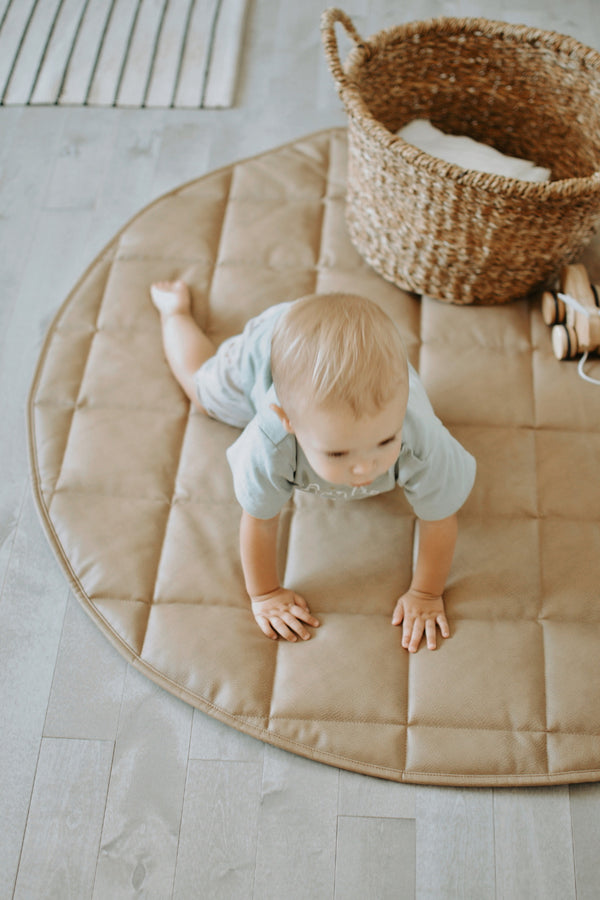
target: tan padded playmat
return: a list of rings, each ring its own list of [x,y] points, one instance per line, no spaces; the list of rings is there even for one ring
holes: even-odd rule
[[[600,390],[578,378],[576,363],[555,361],[537,301],[525,300],[497,307],[458,307],[405,293],[371,271],[349,242],[345,224],[346,131],[333,128],[214,172],[161,197],[129,222],[91,265],[57,314],[45,342],[30,395],[29,426],[32,475],[39,511],[54,552],[85,609],[108,638],[133,665],[163,687],[204,712],[266,742],[324,763],[397,781],[454,785],[530,785],[600,780]],[[240,330],[248,318],[275,303],[315,291],[353,291],[376,299],[397,322],[438,414],[479,463],[475,488],[460,514],[459,539],[445,598],[452,635],[435,651],[404,652],[399,629],[389,624],[396,600],[410,582],[414,518],[401,490],[348,504],[298,492],[282,515],[280,563],[285,582],[303,594],[322,623],[308,642],[271,641],[263,636],[248,609],[238,551],[239,513],[224,452],[238,431],[192,411],[163,358],[158,316],[149,299],[149,283],[178,276],[191,283],[195,315],[216,342]]]

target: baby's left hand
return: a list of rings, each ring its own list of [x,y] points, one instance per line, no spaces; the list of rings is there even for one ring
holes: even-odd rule
[[[403,624],[402,635],[402,646],[414,654],[417,650],[424,632],[427,640],[427,647],[431,650],[436,650],[436,624],[439,628],[443,638],[448,638],[450,633],[444,606],[443,597],[430,594],[413,589],[409,589],[398,601],[392,617],[392,625],[398,625]]]

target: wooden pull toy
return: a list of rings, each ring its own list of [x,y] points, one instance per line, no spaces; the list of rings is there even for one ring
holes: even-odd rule
[[[545,323],[552,326],[552,343],[553,351],[557,359],[571,359],[581,354],[586,354],[600,349],[600,287],[591,284],[585,267],[580,264],[567,266],[562,270],[560,280],[561,288],[559,292],[545,291],[542,297],[542,315]]]

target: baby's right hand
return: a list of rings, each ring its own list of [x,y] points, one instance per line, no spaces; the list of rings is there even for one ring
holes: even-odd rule
[[[320,623],[310,612],[308,605],[302,596],[290,590],[281,587],[267,594],[252,598],[252,611],[259,626],[265,635],[274,640],[280,636],[288,641],[295,642],[299,636],[303,640],[308,640],[311,636],[309,631],[304,627],[303,622],[314,627],[318,627]]]

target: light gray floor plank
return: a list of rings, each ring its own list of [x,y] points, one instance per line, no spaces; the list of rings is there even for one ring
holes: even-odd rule
[[[44,737],[56,737],[67,735],[73,738],[114,741],[116,737],[127,664],[81,608],[74,596],[70,595],[67,606],[44,727]]]
[[[214,132],[218,130],[218,124],[210,114],[186,111],[172,110],[164,113],[164,126],[162,132],[160,146],[153,177],[152,189],[155,196],[161,195],[206,172],[209,167],[209,154],[214,138]]]
[[[124,693],[93,896],[97,900],[143,896],[159,898],[169,897],[172,891],[184,794],[192,715],[191,708],[167,694],[129,667]]]
[[[264,752],[264,743],[212,718],[205,714],[195,710],[193,720],[192,732],[189,755],[190,759],[207,760],[240,761],[262,763]]]
[[[15,879],[37,762],[44,720],[52,678],[68,591],[39,526],[31,497],[27,492],[11,552],[10,563],[0,598],[0,810],[0,897],[10,897]]]
[[[188,773],[173,898],[182,900],[201,895],[214,900],[248,900],[252,895],[256,852],[257,824],[260,802],[261,764],[255,763],[191,760]]]
[[[319,30],[320,13],[313,7],[310,15],[302,5],[291,4],[287,7],[282,3],[279,7],[279,15],[275,23],[275,36],[273,54],[277,64],[270,82],[269,95],[272,103],[280,104],[285,96],[289,97],[295,90],[293,84],[298,78],[302,78],[304,94],[312,99],[316,94],[318,63],[323,54],[319,43],[315,43],[315,34]]]
[[[110,113],[115,119],[114,139],[110,147],[102,181],[99,187],[91,221],[86,249],[83,255],[83,263],[93,259],[125,224],[145,206],[156,198],[157,192],[154,183],[154,174],[157,167],[164,135],[169,129],[163,111],[135,110],[129,111],[115,110]]]
[[[491,790],[481,789],[461,790],[431,787],[416,788],[417,884],[418,900],[489,900],[495,897],[493,794]]]
[[[0,505],[0,596],[2,596],[8,573],[9,565],[13,550],[17,530],[26,494],[28,494],[28,486],[21,484],[13,484],[10,491],[6,490],[2,492],[2,499]]]
[[[110,110],[91,110],[82,108],[60,110],[66,116],[60,149],[48,187],[44,206],[48,209],[93,209],[97,201],[99,188],[104,179],[114,142],[118,120]]]
[[[42,743],[17,881],[14,900],[29,900],[42,897],[48,900],[79,900],[91,896],[113,753],[113,742],[45,739]]]
[[[7,161],[10,157],[11,150],[14,146],[14,142],[17,134],[17,130],[22,116],[21,108],[17,107],[7,108],[2,109],[2,139],[0,142],[0,171],[3,171]]]
[[[341,816],[369,816],[414,819],[416,812],[415,804],[417,789],[414,785],[394,783],[347,771],[340,771],[338,811]]]
[[[600,785],[579,785],[570,787],[570,803],[574,849],[576,888],[577,900],[597,900],[600,890],[600,851],[599,827],[600,819]]]
[[[338,823],[335,889],[334,900],[364,900],[369,897],[381,900],[407,900],[415,896],[415,823],[410,820],[383,818],[370,818],[339,816]]]
[[[291,900],[310,900],[314,898],[328,898],[333,895],[335,871],[334,849],[336,836],[336,821],[339,772],[306,759],[301,759],[269,745],[265,749],[264,774],[259,822],[254,897],[258,900],[278,900],[283,896]]]
[[[494,791],[494,818],[496,861],[496,888],[498,900],[530,900],[534,898],[555,898],[570,900],[576,896],[568,787],[551,788],[531,788],[499,790]]]
[[[13,382],[14,374],[8,365],[5,348],[14,309],[20,301],[19,294],[29,255],[34,254],[28,269],[36,268],[38,247],[33,242],[47,184],[60,142],[64,117],[54,115],[50,110],[1,109],[1,123],[9,122],[9,127],[2,131],[3,156],[0,183],[0,260],[3,290],[0,306],[0,372],[7,367]],[[12,471],[7,465],[5,471],[12,475]]]

